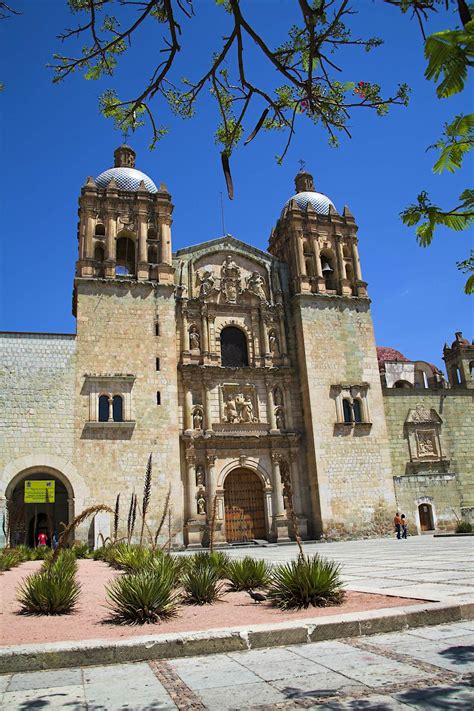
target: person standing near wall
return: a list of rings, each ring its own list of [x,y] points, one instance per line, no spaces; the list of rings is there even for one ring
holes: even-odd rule
[[[401,539],[401,532],[402,520],[399,514],[399,512],[397,512],[394,518],[394,525],[397,539]]]
[[[402,536],[400,536],[404,539],[407,539],[408,527],[408,523],[405,514],[401,514],[401,522]]]

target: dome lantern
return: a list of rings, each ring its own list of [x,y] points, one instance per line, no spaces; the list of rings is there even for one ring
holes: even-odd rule
[[[125,144],[123,144],[114,151],[114,163],[115,167],[119,167],[134,168],[136,155],[135,151],[129,146]]]

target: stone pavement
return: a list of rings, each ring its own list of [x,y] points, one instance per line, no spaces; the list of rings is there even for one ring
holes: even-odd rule
[[[376,636],[190,658],[6,675],[0,678],[0,695],[5,711],[17,711],[29,709],[58,709],[98,711],[177,709],[181,711],[229,711],[233,709],[320,709],[324,711],[339,709],[358,709],[384,711],[395,709],[474,709],[474,693],[468,683],[474,672],[474,622],[467,621]]]
[[[458,596],[474,599],[474,582],[473,567],[474,537],[435,538],[431,535],[421,535],[402,540],[388,538],[327,543],[311,543],[303,545],[305,552],[310,555],[317,553],[343,564],[342,575],[348,589],[363,592],[371,592],[439,601],[448,600]],[[266,547],[236,548],[225,551],[233,557],[242,557],[246,554],[272,562],[285,562],[295,558],[299,552],[295,545]]]

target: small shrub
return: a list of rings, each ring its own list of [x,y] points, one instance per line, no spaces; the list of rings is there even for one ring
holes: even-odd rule
[[[49,615],[59,615],[71,613],[76,606],[80,592],[80,587],[73,577],[61,573],[54,570],[46,570],[28,576],[20,585],[17,592],[17,597],[21,607],[20,611],[24,614]]]
[[[210,604],[216,601],[220,598],[223,587],[219,571],[215,568],[201,563],[184,572],[181,577],[181,583],[183,588],[185,601],[191,604]]]
[[[471,523],[467,521],[458,521],[455,530],[456,533],[472,533],[473,529],[473,527]]]
[[[309,606],[322,607],[341,604],[344,597],[340,575],[340,565],[334,562],[320,558],[316,555],[312,558],[300,558],[289,563],[276,566],[272,573],[272,578],[267,597],[282,610],[308,608]]]
[[[229,589],[233,591],[246,591],[266,587],[270,580],[271,566],[263,560],[256,560],[247,555],[244,559],[231,561],[227,568],[227,577],[230,583]]]
[[[170,571],[162,570],[160,575],[150,567],[138,573],[126,575],[116,578],[106,589],[109,600],[109,606],[112,612],[112,618],[116,621],[123,624],[139,624],[154,623],[171,616],[175,614],[178,601],[178,593],[176,588],[174,574]]]
[[[52,551],[46,556],[41,568],[41,572],[46,572],[48,571],[63,577],[68,577],[72,578],[76,574],[78,566],[76,557],[73,549],[60,549],[55,560]]]

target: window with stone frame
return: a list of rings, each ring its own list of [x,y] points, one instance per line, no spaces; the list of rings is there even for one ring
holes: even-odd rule
[[[336,424],[353,425],[370,424],[370,420],[367,397],[368,387],[367,383],[360,384],[345,384],[333,385],[331,389],[331,395],[335,402],[336,416]]]
[[[89,399],[89,415],[88,424],[93,425],[121,425],[134,423],[132,392],[135,376],[128,374],[100,375],[89,374],[85,376],[84,390]]]

